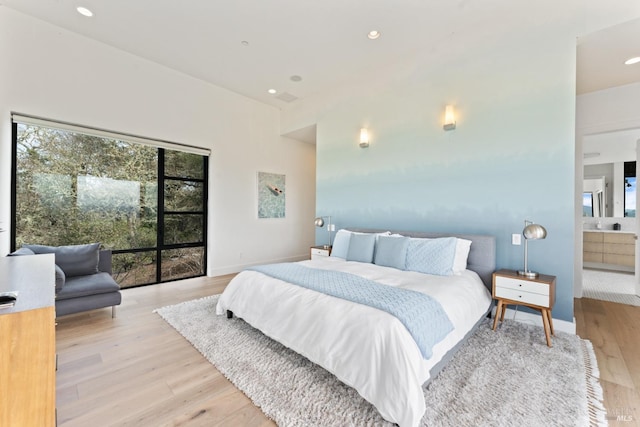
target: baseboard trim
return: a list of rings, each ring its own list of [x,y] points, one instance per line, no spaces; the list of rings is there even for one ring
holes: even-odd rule
[[[505,314],[505,320],[514,320],[523,323],[542,327],[543,325],[542,318],[540,314],[526,312],[508,308]],[[575,317],[572,322],[566,321],[554,318],[553,321],[554,331],[559,331],[575,335],[576,333]],[[495,314],[495,308],[494,310],[494,316]]]

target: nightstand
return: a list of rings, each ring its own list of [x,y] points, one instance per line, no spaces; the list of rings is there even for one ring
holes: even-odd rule
[[[551,335],[554,335],[551,311],[555,301],[555,291],[556,277],[542,274],[534,278],[529,278],[519,275],[517,271],[504,269],[495,272],[493,275],[492,286],[492,297],[498,301],[492,330],[497,328],[498,317],[503,321],[507,305],[521,305],[533,308],[541,312],[547,344],[551,348]]]
[[[326,246],[320,245],[322,246],[317,246],[311,247],[311,260],[318,259],[323,259],[321,258],[326,257],[330,256],[331,250],[331,246]]]

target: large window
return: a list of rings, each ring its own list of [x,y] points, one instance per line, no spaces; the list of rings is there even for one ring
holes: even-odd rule
[[[98,136],[52,127],[16,122],[14,126],[14,226],[12,230],[14,248],[23,244],[66,245],[100,242],[102,247],[113,250],[113,270],[115,278],[123,287],[128,287],[204,275],[206,263],[206,234],[207,156],[157,147],[129,141],[125,138]]]

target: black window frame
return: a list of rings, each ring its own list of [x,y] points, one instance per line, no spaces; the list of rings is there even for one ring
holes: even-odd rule
[[[126,287],[126,289],[157,284],[197,277],[207,276],[207,262],[208,246],[207,242],[208,228],[208,193],[209,157],[205,155],[195,154],[203,158],[203,178],[165,176],[165,155],[166,149],[161,147],[155,147],[158,151],[158,169],[157,180],[158,190],[157,209],[156,246],[126,249],[113,249],[111,254],[138,253],[155,251],[156,257],[156,282],[141,283]],[[203,247],[203,264],[202,273],[193,276],[162,280],[162,254],[165,250]],[[175,180],[197,182],[202,184],[202,211],[165,211],[164,190],[166,180]],[[164,240],[165,216],[175,214],[186,215],[202,215],[202,240],[195,242],[166,244]],[[17,225],[16,217],[17,213],[17,162],[18,122],[12,121],[11,197],[11,209],[12,221],[10,229],[10,245],[11,251],[16,251]],[[124,135],[121,139],[125,140],[128,138]],[[171,151],[182,151],[178,149]]]

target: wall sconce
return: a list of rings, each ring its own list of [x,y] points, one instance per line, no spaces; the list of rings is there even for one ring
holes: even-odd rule
[[[445,118],[443,128],[445,131],[454,130],[456,127],[456,123],[454,107],[451,105],[447,105],[445,109]]]
[[[359,146],[362,148],[367,148],[369,145],[369,134],[367,129],[365,128],[361,128],[360,131],[360,139]]]

